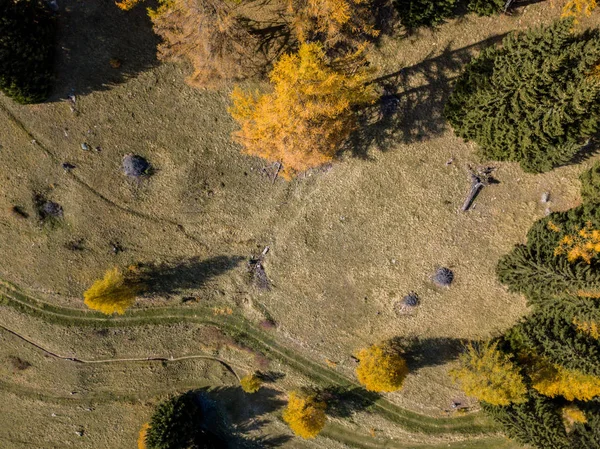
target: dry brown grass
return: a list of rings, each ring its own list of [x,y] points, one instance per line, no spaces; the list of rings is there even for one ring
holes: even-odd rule
[[[195,90],[184,84],[186,68],[166,63],[113,88],[77,97],[77,116],[64,101],[21,108],[0,97],[0,173],[2,177],[0,244],[2,276],[58,304],[84,308],[81,293],[107,269],[116,265],[257,254],[268,244],[271,248],[263,263],[274,288],[261,293],[248,284],[243,264],[208,279],[199,289],[188,284],[184,290],[169,296],[155,295],[138,302],[133,308],[179,305],[182,296],[193,295],[205,306],[242,310],[257,323],[267,318],[278,324],[272,332],[284,344],[318,360],[336,360],[338,371],[352,377],[354,368],[350,356],[356,349],[394,336],[420,336],[426,345],[438,338],[478,339],[503,331],[527,311],[522,298],[508,293],[495,281],[495,261],[523,239],[531,224],[547,209],[564,210],[579,202],[578,174],[591,163],[558,169],[543,175],[526,175],[514,164],[495,164],[500,184],[486,187],[469,213],[457,212],[469,187],[467,163],[477,164],[473,146],[458,140],[438,117],[451,79],[459,70],[465,48],[508,31],[542,23],[560,15],[559,3],[543,2],[528,7],[512,17],[466,18],[397,42],[387,39],[373,59],[384,76],[412,66],[389,81],[391,91],[399,95],[401,114],[366,130],[364,144],[380,142],[386,151],[362,147],[369,161],[345,155],[330,171],[310,173],[294,182],[273,181],[262,161],[242,155],[229,138],[235,126],[227,113],[228,93]],[[5,341],[1,350],[33,364],[13,377],[11,368],[0,377],[27,390],[26,400],[7,389],[0,392],[7,409],[0,434],[2,447],[45,447],[41,434],[31,433],[32,423],[42,424],[57,441],[85,447],[106,447],[104,437],[116,448],[134,446],[138,430],[151,411],[148,403],[97,402],[90,413],[81,410],[90,396],[73,408],[73,389],[106,396],[113,391],[138,397],[140,391],[168,391],[192,384],[234,382],[200,361],[181,367],[146,366],[75,369]],[[106,338],[31,321],[3,308],[1,323],[19,328],[38,341],[58,345],[58,349],[94,355],[196,350],[202,340],[193,329],[127,329]],[[408,375],[404,389],[388,398],[413,410],[440,415],[459,394],[447,376],[448,362],[433,359]],[[133,183],[120,172],[120,162],[125,153],[143,154],[158,171],[146,181]],[[40,225],[33,210],[33,194],[41,191],[64,208],[64,217],[52,226]],[[412,290],[422,299],[415,314],[398,318],[393,310],[394,302]],[[366,433],[373,426],[386,438],[398,437],[400,430],[364,413],[356,425]],[[428,278],[438,266],[451,267],[456,277],[450,289],[437,289]],[[309,382],[290,373],[282,385],[286,388]],[[31,390],[60,396],[60,401],[38,400]],[[15,204],[25,209],[28,219],[8,214]],[[100,153],[81,151],[81,142],[103,148]],[[79,423],[84,422],[90,438],[75,435]],[[69,250],[67,243],[82,240],[83,251]],[[550,191],[551,203],[540,204],[541,193]],[[65,161],[76,165],[69,175],[60,166]],[[32,443],[19,443],[13,435],[27,435]],[[114,254],[110,242],[118,242],[125,250]],[[598,13],[580,23],[598,23]],[[120,430],[107,436],[106,428]]]

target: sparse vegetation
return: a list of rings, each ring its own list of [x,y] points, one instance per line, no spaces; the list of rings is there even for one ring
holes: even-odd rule
[[[256,373],[252,373],[242,377],[240,383],[242,388],[245,392],[250,394],[255,393],[260,389],[262,385],[262,381]]]

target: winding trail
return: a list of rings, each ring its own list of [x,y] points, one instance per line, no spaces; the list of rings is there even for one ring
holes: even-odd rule
[[[34,342],[28,338],[0,324],[0,328],[9,333],[15,336],[45,353],[55,358],[83,364],[99,364],[112,363],[135,362],[146,362],[150,361],[171,362],[175,362],[194,359],[201,359],[214,361],[220,364],[240,381],[240,377],[228,362],[220,358],[203,354],[182,356],[178,357],[166,357],[154,356],[131,358],[97,359],[92,360],[84,359],[72,356],[66,356],[60,355]]]

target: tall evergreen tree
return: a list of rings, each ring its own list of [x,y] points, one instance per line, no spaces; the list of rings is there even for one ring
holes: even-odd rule
[[[504,432],[511,438],[540,449],[569,449],[569,440],[563,424],[560,412],[553,401],[531,390],[527,402],[505,406],[496,406],[482,402],[483,409],[495,421],[502,425]]]
[[[479,145],[481,155],[487,159],[519,162],[526,172],[544,172],[570,161],[590,137],[600,129],[600,79],[597,68],[600,63],[600,30],[596,29],[574,34],[572,19],[565,19],[548,26],[525,32],[513,32],[503,40],[502,45],[487,48],[469,64],[458,80],[445,108],[445,115],[459,137],[474,141]]]
[[[53,15],[43,0],[0,0],[0,90],[19,103],[32,103],[44,101],[49,95],[52,85],[52,77],[54,48],[56,25]]]

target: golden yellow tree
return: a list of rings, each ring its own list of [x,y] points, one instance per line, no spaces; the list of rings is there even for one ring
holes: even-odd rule
[[[577,400],[584,401],[588,401],[600,395],[600,377],[586,374],[559,366],[556,366],[539,360],[534,366],[534,369],[530,376],[533,388],[543,395],[551,397],[561,396],[570,401]]]
[[[254,393],[258,391],[262,386],[262,382],[258,376],[254,372],[253,374],[249,374],[241,378],[240,381],[241,386],[244,392],[249,393]]]
[[[561,18],[567,18],[572,17],[576,20],[582,17],[589,17],[594,9],[597,7],[597,0],[569,0],[563,8],[562,14]]]
[[[126,276],[118,268],[114,268],[106,272],[103,279],[95,281],[89,289],[84,294],[84,302],[90,309],[97,310],[108,315],[116,313],[121,314],[135,302],[136,297],[141,290],[141,285],[130,275]]]
[[[295,434],[303,438],[308,439],[316,437],[323,428],[326,422],[326,416],[325,412],[326,406],[325,402],[319,401],[314,393],[291,392],[289,397],[288,404],[283,413],[283,419]]]
[[[146,443],[146,438],[147,432],[149,428],[149,423],[145,423],[140,430],[137,442],[138,448],[139,449],[145,449],[147,448]]]
[[[356,356],[359,360],[359,364],[356,370],[356,374],[360,383],[364,385],[367,390],[378,392],[391,392],[401,389],[405,378],[409,372],[406,362],[397,351],[393,350],[387,344],[383,343],[361,350]]]
[[[516,365],[511,361],[510,357],[497,349],[497,343],[489,344],[489,343],[477,347],[473,345],[467,346],[466,350],[459,358],[459,366],[449,372],[456,382],[457,380],[466,394],[493,405],[508,405],[512,403],[521,403],[526,402],[527,389]]]
[[[367,83],[370,71],[363,65],[357,63],[357,55],[329,62],[320,43],[306,43],[301,45],[297,54],[283,56],[276,64],[269,77],[274,89],[268,94],[246,93],[237,86],[232,95],[233,106],[230,110],[231,115],[242,127],[234,136],[244,147],[245,153],[281,163],[283,167],[282,174],[287,180],[298,173],[330,162],[356,125],[354,108],[373,103],[377,98],[375,88]],[[351,64],[355,66],[352,72],[347,71]]]

